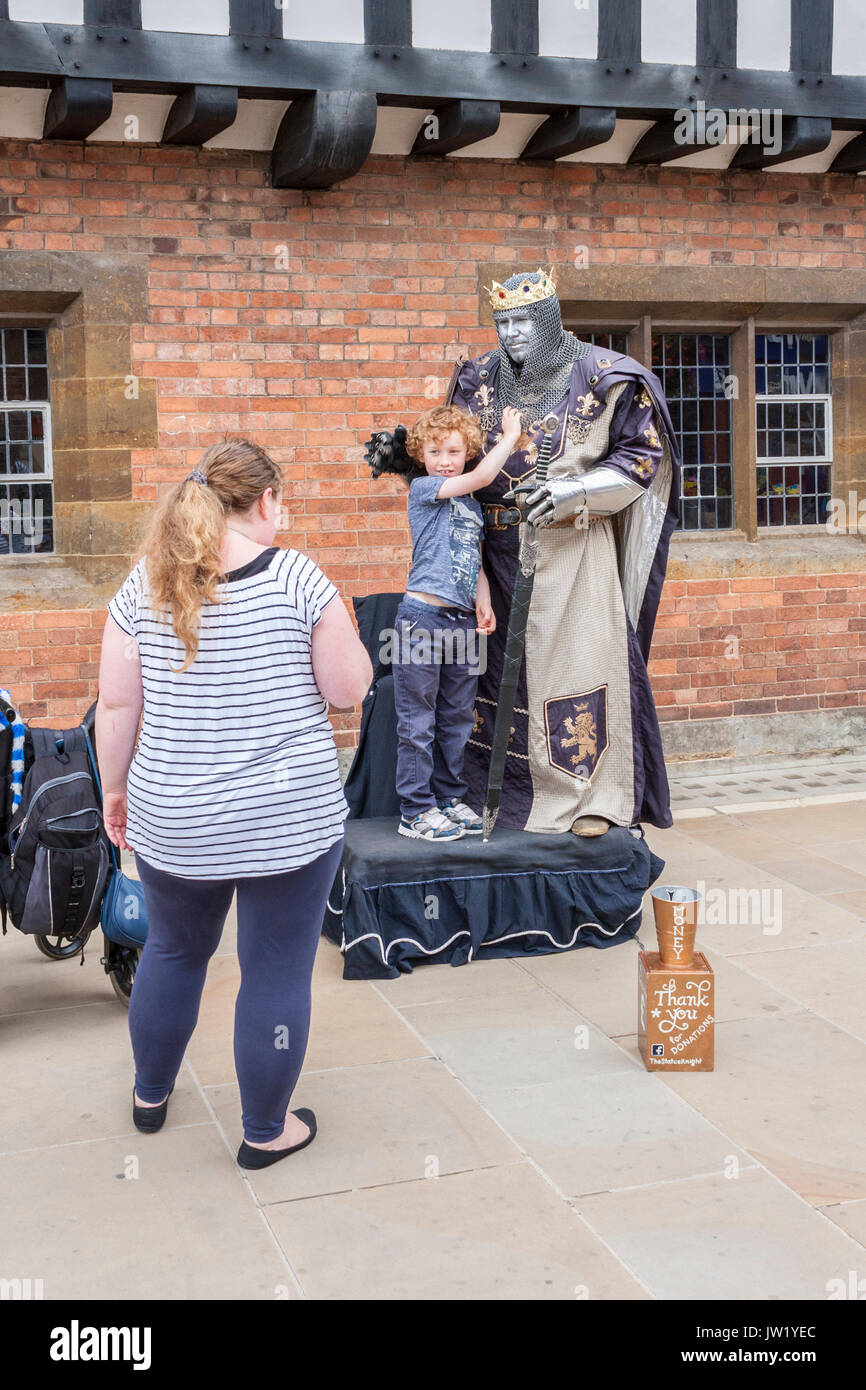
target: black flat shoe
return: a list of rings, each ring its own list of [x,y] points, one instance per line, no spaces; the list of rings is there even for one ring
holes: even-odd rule
[[[311,1109],[302,1108],[291,1112],[311,1129],[306,1139],[293,1146],[276,1150],[259,1149],[250,1145],[243,1141],[238,1151],[237,1161],[240,1166],[249,1169],[260,1169],[269,1166],[283,1158],[304,1148],[312,1142],[317,1132],[316,1116]]]
[[[133,1088],[133,1120],[136,1128],[142,1132],[154,1132],[159,1130],[166,1120],[168,1101],[175,1086],[173,1084],[167,1097],[159,1106],[141,1106],[135,1103],[135,1088]]]

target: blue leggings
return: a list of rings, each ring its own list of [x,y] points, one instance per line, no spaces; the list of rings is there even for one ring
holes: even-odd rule
[[[198,1017],[208,962],[217,948],[236,886],[237,890],[238,952],[241,980],[235,1008],[234,1055],[241,1100],[244,1139],[261,1144],[280,1136],[306,1051],[311,1011],[311,977],[328,895],[341,860],[343,837],[315,860],[299,868],[278,874],[227,879],[194,880],[166,873],[134,854],[143,888],[148,918],[148,933],[135,976],[129,1011],[129,1025],[135,1064],[135,1089],[141,1101],[160,1102],[173,1085]]]

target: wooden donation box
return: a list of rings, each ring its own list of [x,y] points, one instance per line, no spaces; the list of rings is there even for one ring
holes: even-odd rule
[[[714,1067],[714,974],[704,955],[696,950],[690,965],[667,965],[662,962],[659,953],[641,950],[639,958],[639,1017],[638,1036],[641,1055],[648,1070],[667,1069],[674,1071],[712,1071]]]
[[[638,1021],[639,1048],[647,1070],[711,1071],[714,1067],[714,977],[712,969],[703,953],[693,950],[700,894],[689,888],[663,886],[655,889],[652,896],[659,951],[641,949],[639,958]]]

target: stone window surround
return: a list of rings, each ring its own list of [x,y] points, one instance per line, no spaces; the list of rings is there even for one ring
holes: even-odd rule
[[[132,328],[148,319],[147,256],[6,251],[0,257],[0,320],[6,326],[46,327],[54,466],[55,551],[44,555],[0,557],[0,608],[3,612],[51,608],[102,608],[126,576],[142,519],[150,512],[150,504],[132,499],[131,450],[157,446],[156,381],[134,375],[132,363]]]
[[[628,329],[630,354],[649,364],[653,332],[691,332],[726,333],[732,336],[732,372],[738,379],[739,397],[733,401],[732,432],[735,512],[740,524],[729,531],[673,532],[667,577],[677,579],[801,572],[849,572],[866,569],[866,534],[833,535],[824,526],[758,527],[755,480],[755,332],[827,332],[831,339],[831,391],[834,425],[833,496],[847,498],[849,490],[866,499],[866,281],[866,271],[801,268],[784,269],[748,267],[553,266],[565,321],[607,331]],[[514,274],[514,265],[492,261],[479,267],[478,292],[481,321],[494,325],[485,286]]]

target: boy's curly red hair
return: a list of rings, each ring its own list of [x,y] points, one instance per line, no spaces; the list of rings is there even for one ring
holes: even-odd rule
[[[483,447],[483,435],[477,420],[471,413],[453,405],[440,405],[423,413],[407,433],[406,450],[413,459],[422,461],[425,442],[440,441],[453,431],[459,432],[466,445],[467,461],[480,455]]]

